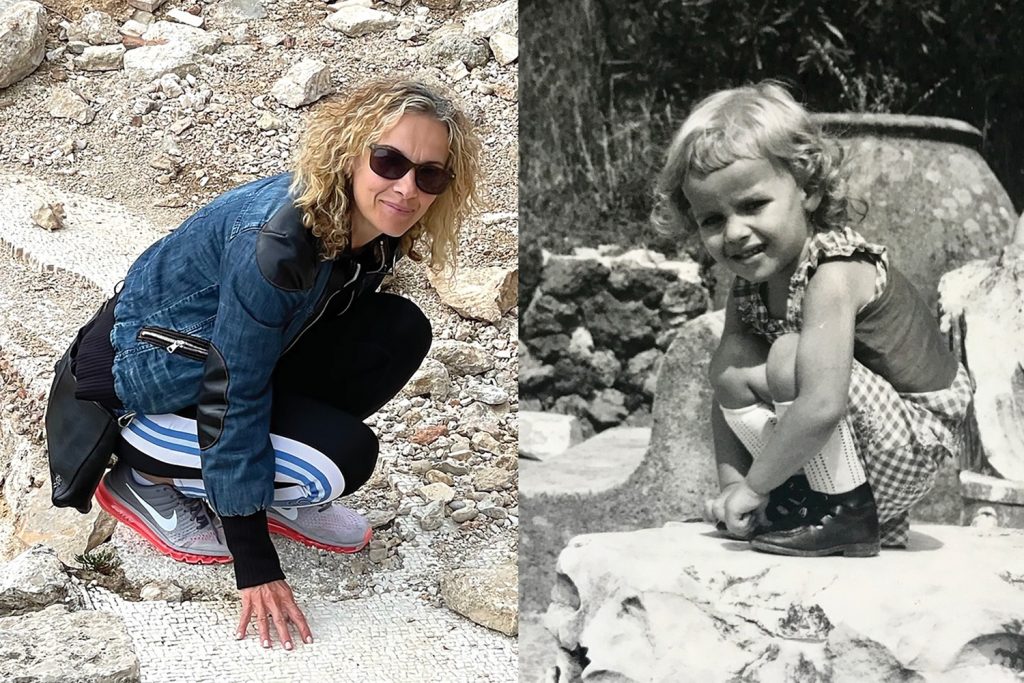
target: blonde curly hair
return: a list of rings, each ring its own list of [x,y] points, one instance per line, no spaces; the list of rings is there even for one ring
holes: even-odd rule
[[[429,245],[431,268],[439,270],[456,265],[459,228],[477,202],[477,180],[481,144],[468,119],[439,87],[400,76],[369,81],[343,96],[334,98],[322,104],[309,121],[298,154],[291,189],[295,204],[302,212],[304,225],[322,242],[322,256],[330,260],[347,247],[351,240],[352,174],[371,144],[375,143],[407,113],[422,113],[434,117],[448,128],[449,166],[455,178],[443,194],[438,196],[422,218],[401,238],[400,249],[414,260],[423,260],[415,249],[420,238]]]
[[[656,227],[668,232],[681,227],[691,231],[696,231],[682,187],[689,173],[705,176],[741,159],[765,159],[783,165],[808,195],[820,193],[822,200],[810,216],[810,223],[817,232],[840,229],[850,221],[850,204],[846,195],[842,148],[835,139],[825,135],[804,107],[797,103],[782,83],[768,80],[757,84],[719,91],[707,97],[695,106],[676,134],[667,152],[665,164],[656,181],[654,192],[655,203],[652,219]]]

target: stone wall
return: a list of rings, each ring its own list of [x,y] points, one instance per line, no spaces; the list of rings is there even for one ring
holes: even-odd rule
[[[574,255],[553,255],[527,248],[522,252],[523,300],[529,302],[522,319],[520,354],[521,407],[526,410],[541,410],[578,416],[587,435],[618,425],[649,426],[654,390],[662,357],[682,323],[708,310],[710,296],[701,281],[698,264],[692,260],[672,261],[659,254],[644,250],[624,251],[613,246],[594,249],[578,249]]]

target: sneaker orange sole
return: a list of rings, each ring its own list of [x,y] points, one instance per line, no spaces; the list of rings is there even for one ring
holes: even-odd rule
[[[363,540],[358,545],[344,546],[336,546],[322,543],[309,538],[302,534],[281,524],[275,520],[269,518],[268,523],[268,528],[270,532],[283,536],[307,546],[338,553],[350,554],[358,552],[364,548],[369,543],[372,538],[372,528],[368,528]]]
[[[167,545],[129,509],[118,501],[106,488],[105,482],[101,481],[95,493],[95,497],[101,508],[113,517],[129,527],[148,541],[159,552],[181,562],[193,564],[224,564],[234,561],[231,557],[210,556],[187,553],[175,549]]]

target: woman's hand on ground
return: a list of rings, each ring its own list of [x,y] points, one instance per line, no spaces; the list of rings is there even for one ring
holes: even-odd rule
[[[743,481],[729,488],[723,507],[723,515],[720,519],[725,522],[730,532],[742,536],[748,536],[752,534],[758,524],[766,522],[764,511],[768,501],[768,496],[760,494],[752,489]]]
[[[296,603],[291,589],[284,580],[277,580],[240,590],[242,605],[241,616],[236,636],[238,640],[244,638],[251,619],[254,616],[262,647],[271,648],[270,622],[272,621],[278,636],[287,651],[293,649],[289,623],[296,628],[300,638],[307,644],[313,642],[311,632],[304,616]]]

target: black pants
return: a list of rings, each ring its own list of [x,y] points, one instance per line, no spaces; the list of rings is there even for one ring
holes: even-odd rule
[[[430,347],[432,336],[429,320],[413,302],[393,294],[375,293],[362,296],[342,316],[317,321],[279,362],[274,373],[271,433],[297,441],[325,455],[339,470],[344,482],[343,496],[350,493],[366,482],[372,473],[377,459],[378,443],[374,433],[361,421],[379,409],[400,391],[420,365]],[[195,480],[201,477],[201,469],[173,463],[142,441],[120,438],[116,454],[139,472],[156,476]],[[180,416],[194,419],[195,411],[194,407],[179,411]]]

